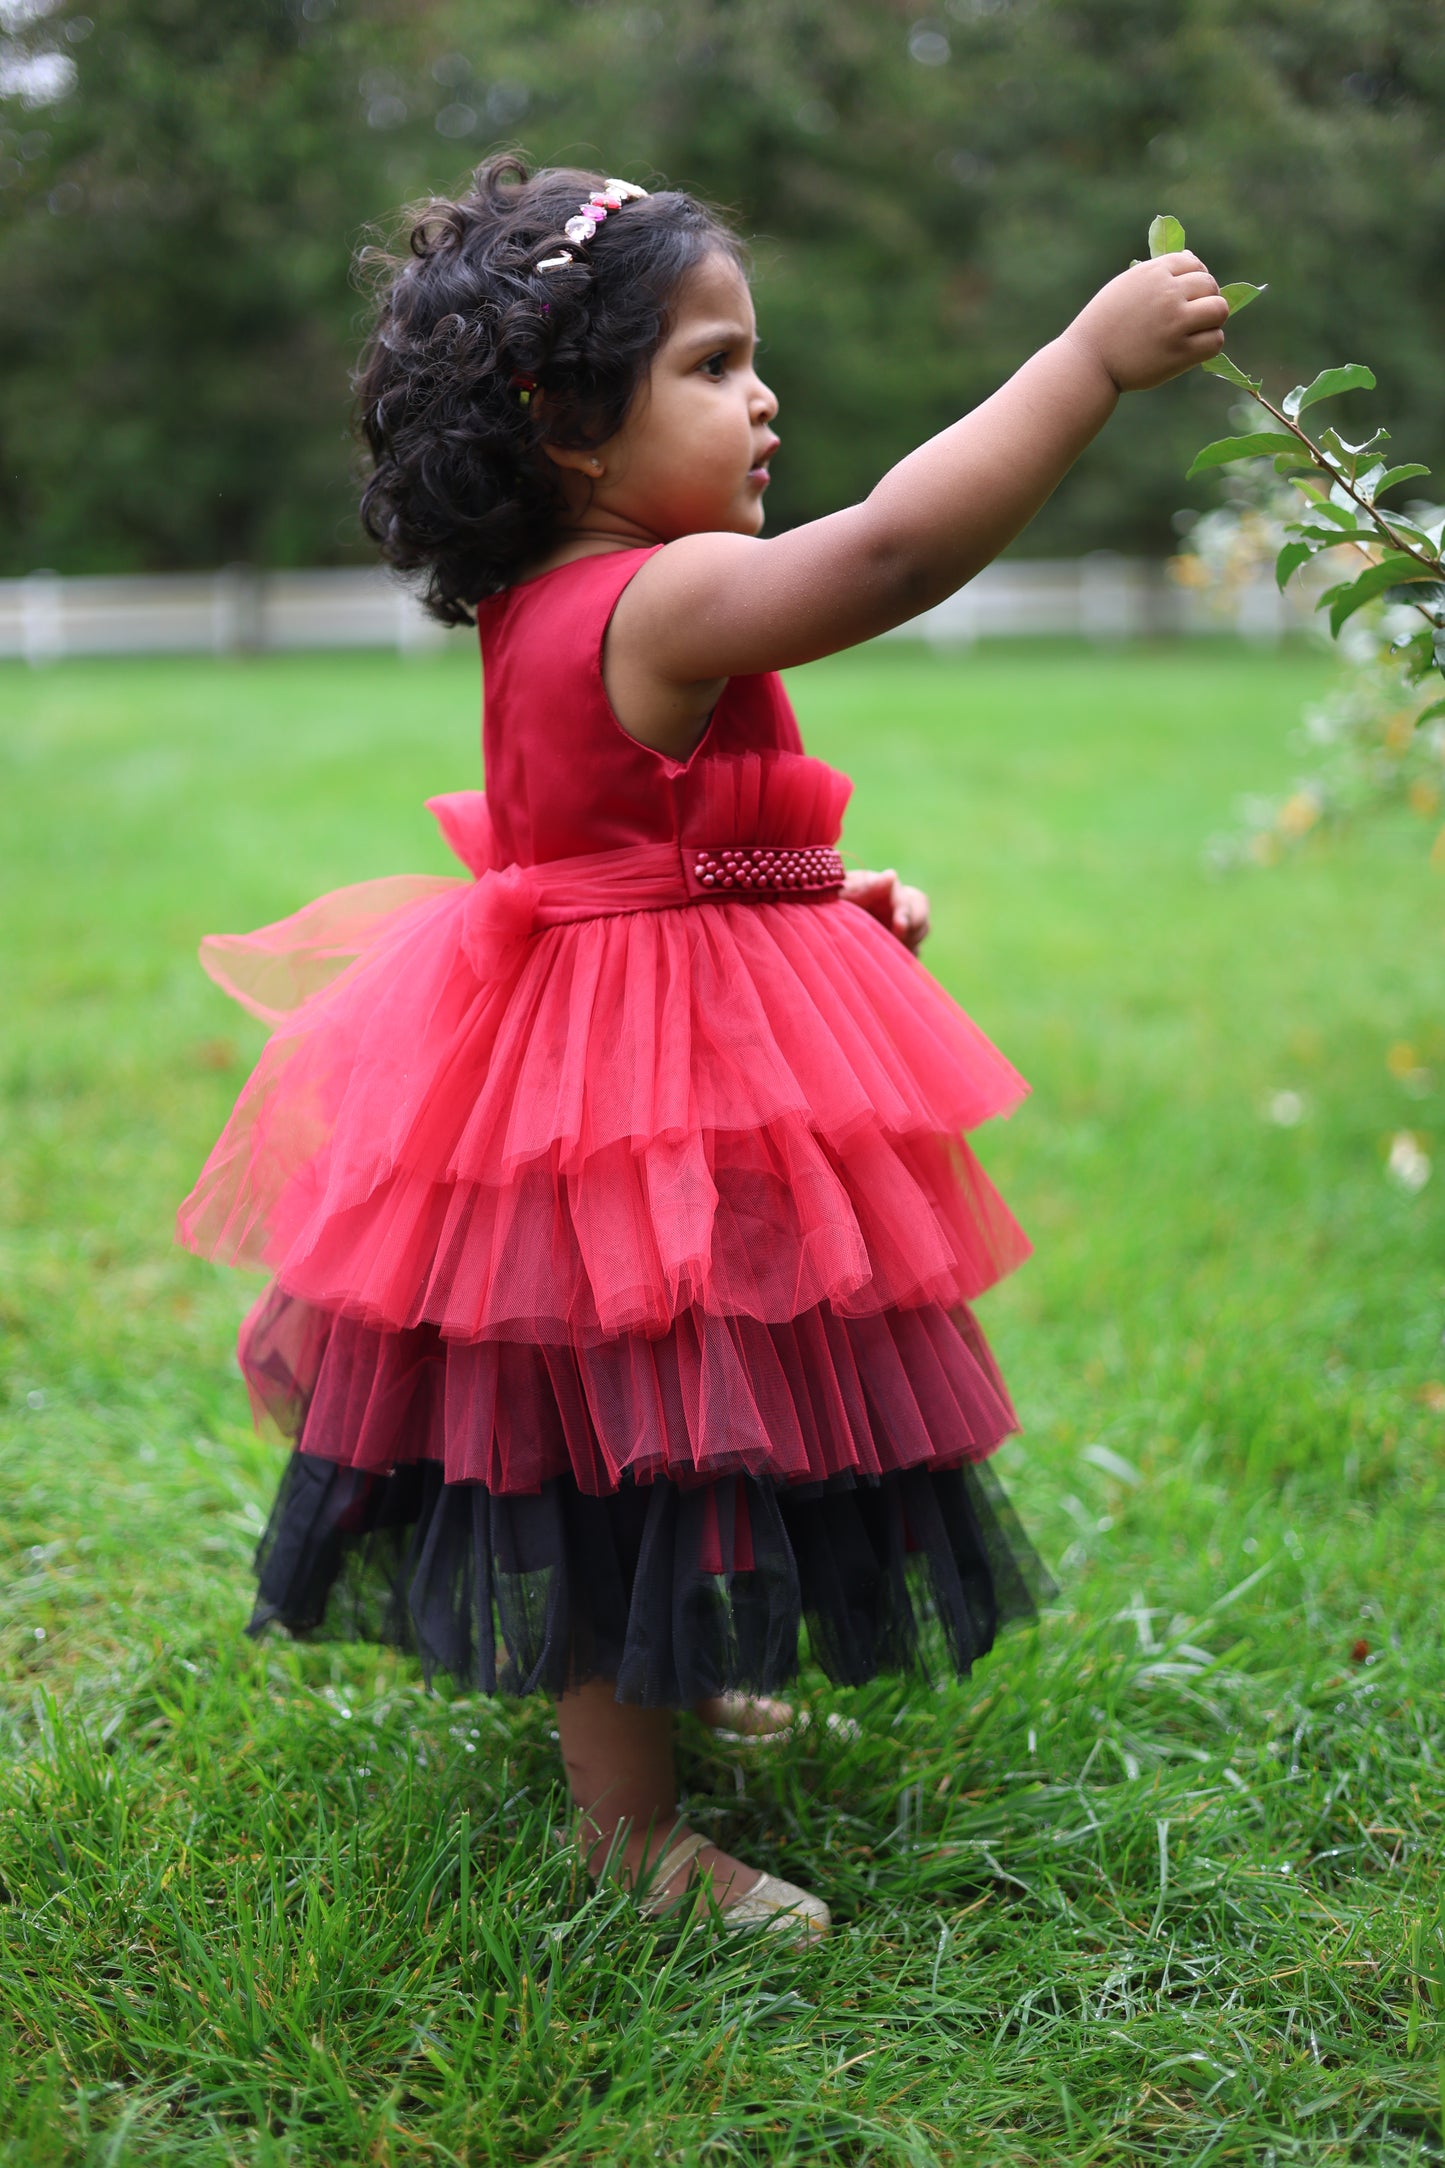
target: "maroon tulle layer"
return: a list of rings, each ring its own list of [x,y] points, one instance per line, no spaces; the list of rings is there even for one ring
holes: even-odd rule
[[[240,1355],[255,1402],[316,1457],[379,1474],[422,1460],[439,1463],[447,1483],[478,1482],[497,1495],[529,1492],[562,1475],[592,1496],[663,1477],[685,1488],[742,1473],[793,1485],[852,1475],[871,1478],[917,1467],[941,1468],[982,1459],[1017,1425],[1009,1398],[980,1330],[968,1310],[925,1306],[850,1318],[818,1305],[777,1324],[689,1309],[665,1335],[569,1345],[447,1340],[432,1326],[387,1331],[315,1307],[272,1288],[243,1327]]]

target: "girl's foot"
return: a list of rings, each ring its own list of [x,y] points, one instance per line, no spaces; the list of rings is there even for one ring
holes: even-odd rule
[[[735,1929],[755,1926],[783,1934],[790,1941],[804,1944],[827,1932],[831,1923],[827,1906],[817,1897],[777,1877],[748,1868],[678,1822],[660,1851],[654,1850],[637,1879],[643,1884],[638,1906],[648,1917],[661,1918],[685,1901],[689,1889],[706,1879],[727,1925]]]
[[[709,1728],[721,1737],[758,1742],[779,1742],[790,1739],[819,1721],[805,1711],[801,1715],[787,1702],[742,1694],[725,1694],[709,1698],[693,1706],[695,1715]],[[838,1737],[852,1740],[861,1736],[861,1728],[854,1719],[831,1712],[821,1719],[824,1728]]]
[[[754,1740],[780,1740],[789,1737],[795,1725],[795,1712],[791,1705],[780,1700],[739,1693],[725,1693],[704,1699],[695,1705],[694,1712],[706,1727],[718,1733]]]
[[[721,1850],[679,1821],[661,1842],[631,1836],[616,1861],[638,1892],[642,1908],[655,1918],[671,1910],[699,1883],[709,1883],[712,1895],[722,1909],[745,1897],[762,1878],[759,1872]]]
[[[736,1924],[773,1924],[797,1932],[794,1917],[808,1919],[807,1933],[823,1931],[828,1913],[821,1903],[732,1857],[682,1825],[678,1812],[670,1711],[662,1708],[618,1703],[611,1680],[586,1681],[557,1700],[558,1731],[571,1792],[581,1814],[575,1841],[594,1876],[609,1868],[637,1892],[640,1904],[656,1915],[682,1900],[692,1882],[704,1878],[723,1913],[733,1910]],[[765,1725],[790,1710],[754,1705]],[[726,1711],[735,1717],[753,1712],[735,1706]]]

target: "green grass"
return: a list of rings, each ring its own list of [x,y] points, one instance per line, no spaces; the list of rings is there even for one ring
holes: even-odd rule
[[[1383,1142],[1405,1126],[1442,1146],[1437,1101],[1408,1099],[1384,1058],[1403,1039],[1443,1070],[1441,894],[1415,828],[1384,822],[1270,875],[1212,880],[1200,852],[1242,793],[1288,780],[1290,725],[1328,664],[1210,643],[1168,650],[992,649],[958,659],[876,648],[795,677],[808,741],[859,783],[847,840],[860,862],[897,862],[934,892],[933,966],[1035,1082],[1035,1097],[981,1145],[1039,1251],[984,1307],[1027,1426],[998,1463],[1062,1585],[1039,1631],[1013,1637],[964,1685],[805,1691],[863,1729],[731,1757],[689,1732],[684,1763],[694,1818],[738,1851],[828,1895],[837,1932],[812,1953],[717,1943],[705,1925],[649,1927],[614,1892],[589,1893],[547,1835],[560,1810],[548,1708],[426,1694],[405,1662],[377,1651],[243,1642],[249,1555],[281,1458],[250,1434],[230,1344],[250,1289],[170,1248],[170,1220],[260,1040],[196,970],[197,935],[262,922],[337,881],[447,863],[419,801],[475,780],[476,685],[466,656],[151,663],[0,676],[0,2163],[785,2163],[1392,2163],[1441,2159],[1445,2015],[1441,1410],[1442,1180],[1409,1197],[1384,1179]],[[1284,1089],[1306,1107],[1291,1129],[1261,1112]]]

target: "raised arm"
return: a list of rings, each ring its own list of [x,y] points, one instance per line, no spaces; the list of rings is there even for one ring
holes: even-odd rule
[[[1186,250],[1134,266],[1103,287],[1063,334],[1033,356],[990,399],[891,468],[863,503],[768,540],[727,533],[690,533],[667,545],[632,582],[619,605],[612,642],[618,673],[629,679],[639,670],[678,690],[808,661],[874,637],[953,593],[995,557],[1035,514],[1112,412],[1121,392],[1161,384],[1221,350],[1227,308],[1214,279],[1196,256]]]

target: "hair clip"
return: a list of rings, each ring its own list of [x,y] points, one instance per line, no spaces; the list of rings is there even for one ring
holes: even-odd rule
[[[509,388],[517,390],[519,397],[519,404],[525,406],[529,404],[533,393],[537,387],[536,379],[529,375],[515,371],[509,378]]]
[[[615,178],[608,178],[564,225],[563,233],[577,247],[586,245],[609,214],[620,210],[625,202],[645,198],[649,192],[635,184]],[[541,260],[536,267],[539,273],[566,267],[574,261],[573,255],[564,252]]]

